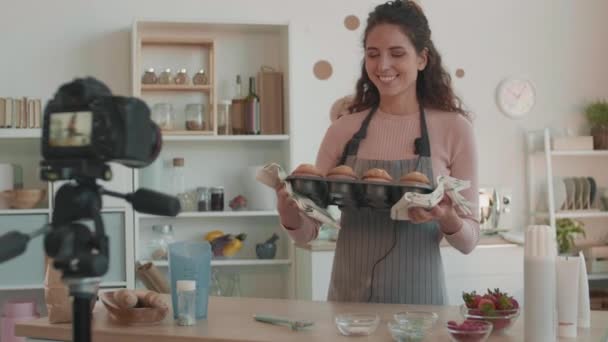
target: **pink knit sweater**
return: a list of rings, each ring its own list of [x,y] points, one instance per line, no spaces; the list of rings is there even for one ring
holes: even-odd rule
[[[431,155],[434,177],[441,175],[449,175],[456,178],[471,181],[471,187],[461,193],[474,205],[471,209],[473,216],[459,214],[465,223],[459,231],[445,237],[448,242],[463,253],[468,253],[474,249],[479,239],[478,195],[477,154],[472,124],[463,115],[429,109],[425,109],[431,150]],[[393,115],[378,110],[374,115],[368,128],[367,137],[361,142],[357,157],[365,159],[396,160],[416,158],[414,151],[414,140],[420,136],[420,117],[418,112],[405,115]],[[368,111],[343,116],[333,122],[326,132],[317,156],[316,166],[324,173],[337,165],[347,143],[358,130]],[[316,238],[320,224],[302,213],[302,227],[287,227],[288,232],[296,242],[304,243]]]

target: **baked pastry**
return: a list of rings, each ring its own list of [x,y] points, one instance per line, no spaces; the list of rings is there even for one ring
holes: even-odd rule
[[[413,171],[402,176],[399,181],[401,183],[405,183],[412,182],[421,183],[425,184],[430,185],[431,183],[429,179],[426,175],[422,173],[417,171]]]
[[[373,168],[368,170],[364,173],[364,174],[362,178],[364,181],[383,182],[390,182],[393,180],[392,178],[385,170],[377,168]]]
[[[330,170],[327,174],[327,178],[334,179],[355,180],[358,178],[356,174],[353,169],[349,166],[345,165],[340,165]]]
[[[324,176],[314,165],[310,164],[300,164],[292,173],[291,175],[306,176],[322,177]]]

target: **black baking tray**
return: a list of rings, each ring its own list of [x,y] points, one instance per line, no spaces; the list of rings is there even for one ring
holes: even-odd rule
[[[320,207],[325,208],[329,205],[336,205],[340,207],[369,207],[377,209],[389,209],[402,198],[406,192],[411,192],[425,194],[431,193],[434,189],[427,184],[414,182],[400,183],[375,182],[371,181],[338,179],[333,179],[311,176],[289,176],[285,179],[291,183],[293,191],[300,195],[310,198],[314,203]]]

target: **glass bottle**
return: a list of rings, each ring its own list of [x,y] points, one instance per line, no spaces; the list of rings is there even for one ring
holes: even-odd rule
[[[219,270],[216,268],[212,268],[211,279],[209,294],[213,296],[222,296],[223,294],[222,288],[221,285],[219,278]]]
[[[211,190],[211,210],[214,211],[223,211],[224,209],[224,189],[221,185],[217,187],[212,187]]]
[[[244,97],[242,87],[241,77],[240,75],[236,75],[235,91],[234,98],[235,99],[241,99]]]
[[[158,83],[161,84],[169,84],[173,83],[173,79],[171,70],[172,69],[168,68],[161,72],[158,79]]]
[[[202,104],[198,104],[193,103],[187,104],[185,109],[186,115],[186,130],[206,130],[205,114],[204,116],[205,106]]]
[[[184,326],[194,325],[196,321],[195,311],[196,307],[196,281],[192,280],[176,280],[177,299],[178,303],[177,308],[177,325]]]
[[[232,100],[222,100],[218,109],[218,135],[228,135],[232,134],[232,129],[230,120],[231,114],[231,110]]]
[[[150,256],[152,260],[166,260],[168,255],[168,245],[174,241],[173,229],[170,224],[165,224],[163,225],[153,225],[152,229],[156,236],[150,241]]]
[[[175,119],[172,105],[169,103],[158,103],[153,106],[152,111],[152,120],[159,126],[161,130],[173,130],[175,127]]]
[[[155,72],[154,68],[148,68],[144,73],[141,80],[142,84],[155,84],[158,82],[158,78]]]
[[[208,78],[204,70],[205,69],[201,69],[193,76],[192,83],[198,85],[207,85],[209,82]]]
[[[250,76],[249,81],[249,93],[246,98],[245,117],[245,124],[246,134],[260,134],[260,104],[258,95],[255,92],[255,78]]]
[[[210,204],[211,198],[209,189],[205,187],[200,187],[197,189],[198,199],[198,204],[197,202],[198,211],[209,211],[210,209]]]
[[[178,197],[182,211],[194,211],[194,198],[192,193],[186,191],[185,186],[185,172],[184,165],[185,163],[184,158],[178,158],[173,158],[173,175],[172,182],[174,195]]]
[[[188,71],[184,68],[182,68],[176,75],[175,79],[174,80],[175,84],[182,85],[188,85],[190,80],[189,79],[187,72]]]

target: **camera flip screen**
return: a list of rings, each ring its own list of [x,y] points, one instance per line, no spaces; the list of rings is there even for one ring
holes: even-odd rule
[[[89,111],[78,111],[76,112],[61,112],[51,113],[49,124],[49,145],[52,147],[81,147],[91,145],[92,129],[93,113]]]

